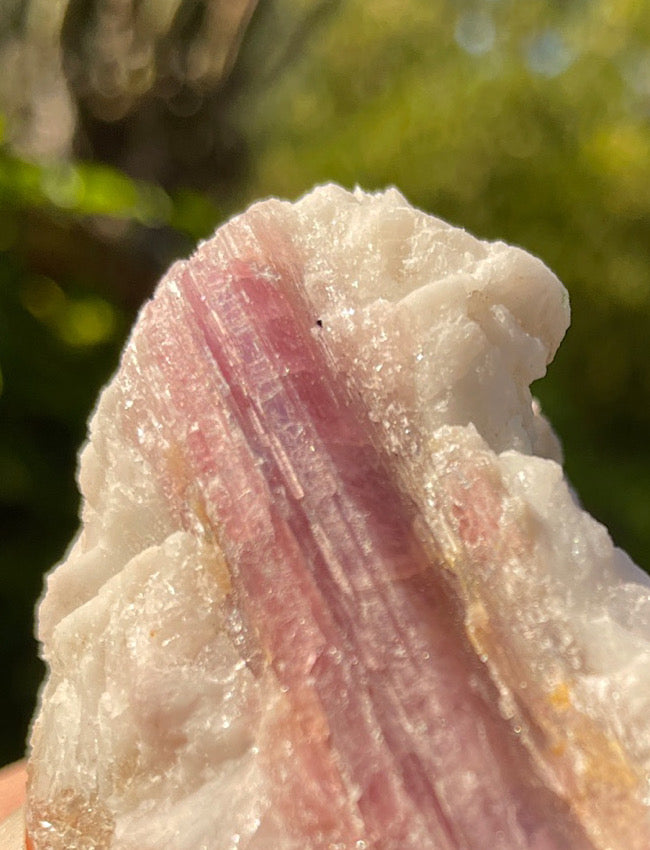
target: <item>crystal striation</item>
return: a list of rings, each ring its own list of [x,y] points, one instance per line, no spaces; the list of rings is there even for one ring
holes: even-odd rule
[[[27,831],[34,850],[155,850],[486,850],[648,850],[650,838],[650,582],[582,509],[563,478],[559,444],[528,390],[531,381],[543,375],[569,323],[567,292],[538,259],[499,243],[488,244],[410,207],[396,189],[374,195],[326,185],[295,203],[267,200],[226,224],[187,261],[173,266],[141,313],[114,379],[101,396],[81,458],[82,528],[64,563],[51,573],[39,616],[39,634],[49,671],[32,733]]]

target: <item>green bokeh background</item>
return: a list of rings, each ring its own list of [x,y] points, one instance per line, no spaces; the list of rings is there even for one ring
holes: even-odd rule
[[[483,237],[519,244],[542,258],[562,278],[572,297],[573,325],[547,378],[534,388],[564,442],[567,473],[586,507],[609,527],[613,537],[643,568],[650,568],[650,60],[650,6],[631,0],[490,0],[283,0],[231,3],[214,0],[168,0],[166,24],[150,13],[153,2],[133,3],[131,21],[120,21],[123,51],[114,61],[96,46],[111,23],[104,0],[55,4],[61,18],[48,21],[38,0],[7,0],[0,14],[0,58],[7,73],[0,86],[0,535],[0,648],[4,681],[0,691],[0,763],[20,756],[41,670],[31,636],[32,610],[45,570],[60,559],[77,526],[76,453],[99,388],[112,372],[138,308],[168,264],[225,218],[269,193],[295,199],[315,183],[333,180],[370,189],[396,184],[413,203]],[[52,112],[49,150],[34,127],[39,99],[57,77],[62,107]],[[24,72],[29,55],[35,58],[30,102],[26,101]],[[229,23],[236,5],[241,20]]]

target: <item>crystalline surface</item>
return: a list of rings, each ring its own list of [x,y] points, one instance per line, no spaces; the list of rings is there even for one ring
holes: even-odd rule
[[[543,375],[568,325],[567,293],[544,265],[517,249],[482,242],[410,207],[395,190],[373,196],[328,185],[293,204],[267,200],[226,225],[187,262],[174,265],[141,315],[115,378],[101,397],[81,460],[83,527],[65,562],[50,575],[38,622],[49,673],[32,737],[28,830],[34,849],[205,850],[646,850],[650,845],[650,583],[576,502],[563,478],[558,442],[529,394],[529,382]]]

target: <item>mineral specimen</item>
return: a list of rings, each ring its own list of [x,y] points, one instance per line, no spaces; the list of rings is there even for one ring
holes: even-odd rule
[[[267,200],[225,225],[186,262],[174,265],[142,312],[113,381],[101,396],[81,459],[82,529],[65,562],[50,575],[38,629],[49,671],[32,735],[27,830],[34,850],[202,850],[648,850],[650,843],[650,582],[581,508],[563,478],[559,446],[528,388],[544,372],[569,323],[567,292],[541,262],[502,244],[487,244],[410,207],[396,190],[374,195],[327,185],[294,204]]]

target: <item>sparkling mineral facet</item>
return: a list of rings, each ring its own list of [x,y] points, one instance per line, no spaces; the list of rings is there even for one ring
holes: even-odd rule
[[[49,670],[32,736],[27,828],[34,850],[236,850],[647,850],[650,846],[650,583],[579,505],[563,478],[559,445],[528,389],[543,374],[569,323],[567,292],[540,261],[500,243],[488,244],[410,207],[396,190],[374,195],[327,185],[294,204],[267,200],[225,225],[186,262],[173,266],[141,313],[115,377],[100,399],[81,458],[82,528],[64,563],[51,573],[39,616],[39,633]]]

